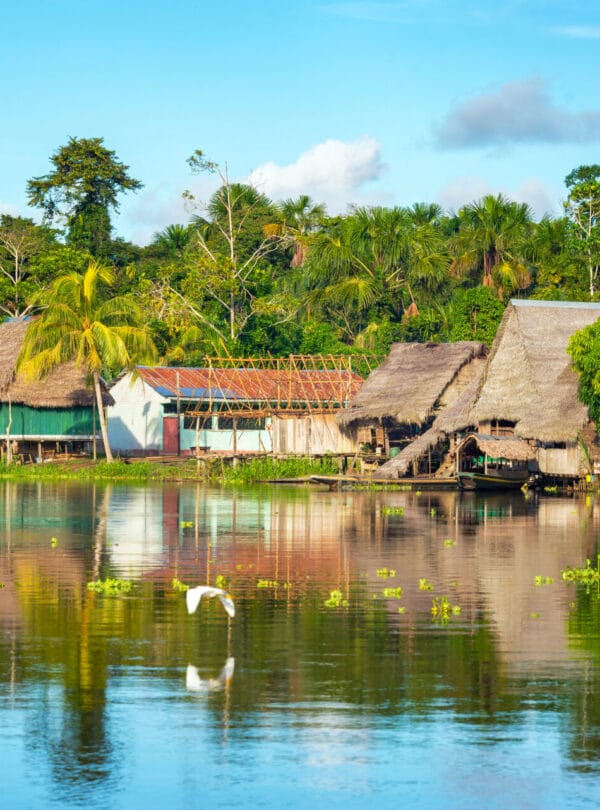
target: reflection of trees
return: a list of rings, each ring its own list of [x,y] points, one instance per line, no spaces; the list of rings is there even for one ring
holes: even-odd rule
[[[11,659],[6,645],[0,648],[0,675],[35,694],[35,708],[29,709],[29,737],[38,764],[49,762],[56,782],[66,790],[75,783],[92,785],[114,775],[129,730],[107,724],[107,694],[111,670],[121,671],[133,662],[185,699],[186,665],[197,666],[199,679],[215,678],[227,656],[234,656],[236,672],[227,688],[201,697],[221,740],[269,710],[303,711],[306,706],[323,716],[335,706],[349,714],[430,717],[447,713],[467,723],[513,723],[531,708],[532,677],[540,689],[560,695],[559,711],[570,711],[573,761],[591,761],[598,753],[598,669],[585,669],[574,691],[564,623],[573,594],[560,583],[560,568],[590,556],[595,516],[582,502],[464,499],[453,493],[368,492],[334,493],[307,490],[211,491],[199,486],[135,490],[132,499],[118,488],[58,487],[23,489],[0,487],[5,525],[10,531],[0,549],[0,574],[6,586],[0,597],[0,628],[14,630]],[[238,613],[230,626],[220,605],[207,604],[189,618],[182,594],[172,591],[173,575],[191,584],[213,582],[217,573],[230,578]],[[569,619],[569,639],[589,657],[600,634],[599,605],[580,598]],[[137,575],[135,592],[127,598],[109,598],[86,591],[92,577],[114,575],[126,552]],[[432,625],[430,611],[432,594],[447,594],[464,611],[446,627]],[[348,609],[324,609],[324,598],[336,586],[351,600]],[[402,585],[404,614],[397,613],[398,603],[381,595],[383,585]],[[555,576],[556,584],[543,590],[533,585],[534,574]],[[398,570],[390,582],[376,579],[375,571],[384,565]],[[431,594],[418,590],[420,576],[436,583]],[[381,508],[401,506],[405,514],[393,516]],[[279,583],[263,590],[256,586],[260,578]],[[48,537],[57,534],[60,546],[51,550]],[[53,528],[63,515],[65,524],[59,532]],[[449,536],[457,543],[450,549],[443,544]],[[114,537],[123,543],[115,553]],[[129,525],[132,503],[137,511]]]

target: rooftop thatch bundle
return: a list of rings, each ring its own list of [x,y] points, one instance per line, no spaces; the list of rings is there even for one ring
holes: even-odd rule
[[[473,378],[456,400],[441,411],[434,421],[430,428],[402,449],[398,455],[388,461],[376,470],[373,477],[381,479],[394,479],[406,475],[414,461],[423,456],[442,439],[451,434],[474,426],[471,408],[475,396],[485,367],[485,359],[475,359],[472,364]]]
[[[578,434],[589,421],[587,409],[578,399],[578,376],[571,368],[566,348],[570,337],[578,330],[595,322],[600,316],[600,304],[523,300],[514,300],[509,303],[498,331],[473,409],[473,416],[478,423],[499,420],[514,422],[516,435],[542,442],[576,442]]]
[[[535,459],[535,450],[525,441],[517,437],[492,435],[472,433],[465,437],[465,438],[457,448],[459,454],[468,444],[473,444],[486,455],[490,458],[497,459],[501,458],[516,461],[529,461]]]
[[[463,341],[449,344],[417,343],[399,343],[393,345],[388,356],[381,366],[371,373],[358,393],[350,402],[347,408],[337,416],[340,426],[349,429],[389,420],[398,424],[412,424],[421,425],[427,422],[438,409],[452,403],[444,401],[444,394],[463,368],[475,361],[482,361],[487,354],[484,343]],[[472,379],[470,375],[464,378],[467,385]]]
[[[0,402],[10,402],[38,408],[67,408],[75,406],[93,406],[94,396],[92,388],[87,385],[86,372],[82,367],[72,363],[64,364],[53,371],[42,380],[26,381],[16,375],[16,366],[22,343],[30,320],[25,318],[6,321],[0,324]],[[105,391],[103,398],[106,405],[114,404],[112,397]]]

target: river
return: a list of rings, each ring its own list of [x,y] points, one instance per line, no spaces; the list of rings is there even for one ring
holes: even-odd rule
[[[0,753],[3,805],[12,808],[274,807],[363,808],[387,802],[422,810],[511,810],[597,807],[600,800],[600,597],[563,581],[561,571],[597,558],[600,521],[600,503],[591,496],[574,497],[380,491],[330,492],[304,486],[215,490],[190,484],[147,486],[1,482],[0,489]],[[235,599],[236,615],[230,620],[217,599],[203,599],[196,613],[188,616],[181,584],[224,584]],[[130,590],[114,594],[92,591],[87,584],[110,578]]]

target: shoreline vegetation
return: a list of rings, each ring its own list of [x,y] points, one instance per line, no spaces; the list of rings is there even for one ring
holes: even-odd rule
[[[298,457],[283,459],[264,458],[236,459],[236,465],[231,458],[209,457],[198,460],[194,458],[171,461],[162,461],[138,459],[116,459],[111,463],[101,460],[82,459],[17,465],[0,462],[0,480],[68,480],[91,481],[97,480],[146,482],[173,481],[202,481],[208,483],[233,484],[251,484],[273,479],[296,478],[313,475],[332,475],[338,472],[337,459],[325,457],[318,458]]]

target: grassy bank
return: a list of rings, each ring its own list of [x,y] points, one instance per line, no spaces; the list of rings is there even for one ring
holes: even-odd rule
[[[206,482],[225,484],[249,484],[275,478],[292,478],[315,474],[331,474],[337,472],[337,462],[333,459],[315,459],[295,457],[286,459],[260,458],[238,460],[234,467],[231,461],[218,458],[202,459],[200,464],[191,459],[172,464],[141,461],[130,462],[119,460],[109,464],[104,461],[78,460],[40,464],[12,465],[0,464],[0,479],[21,480],[60,480],[64,479],[87,480],[161,481],[200,480]]]

